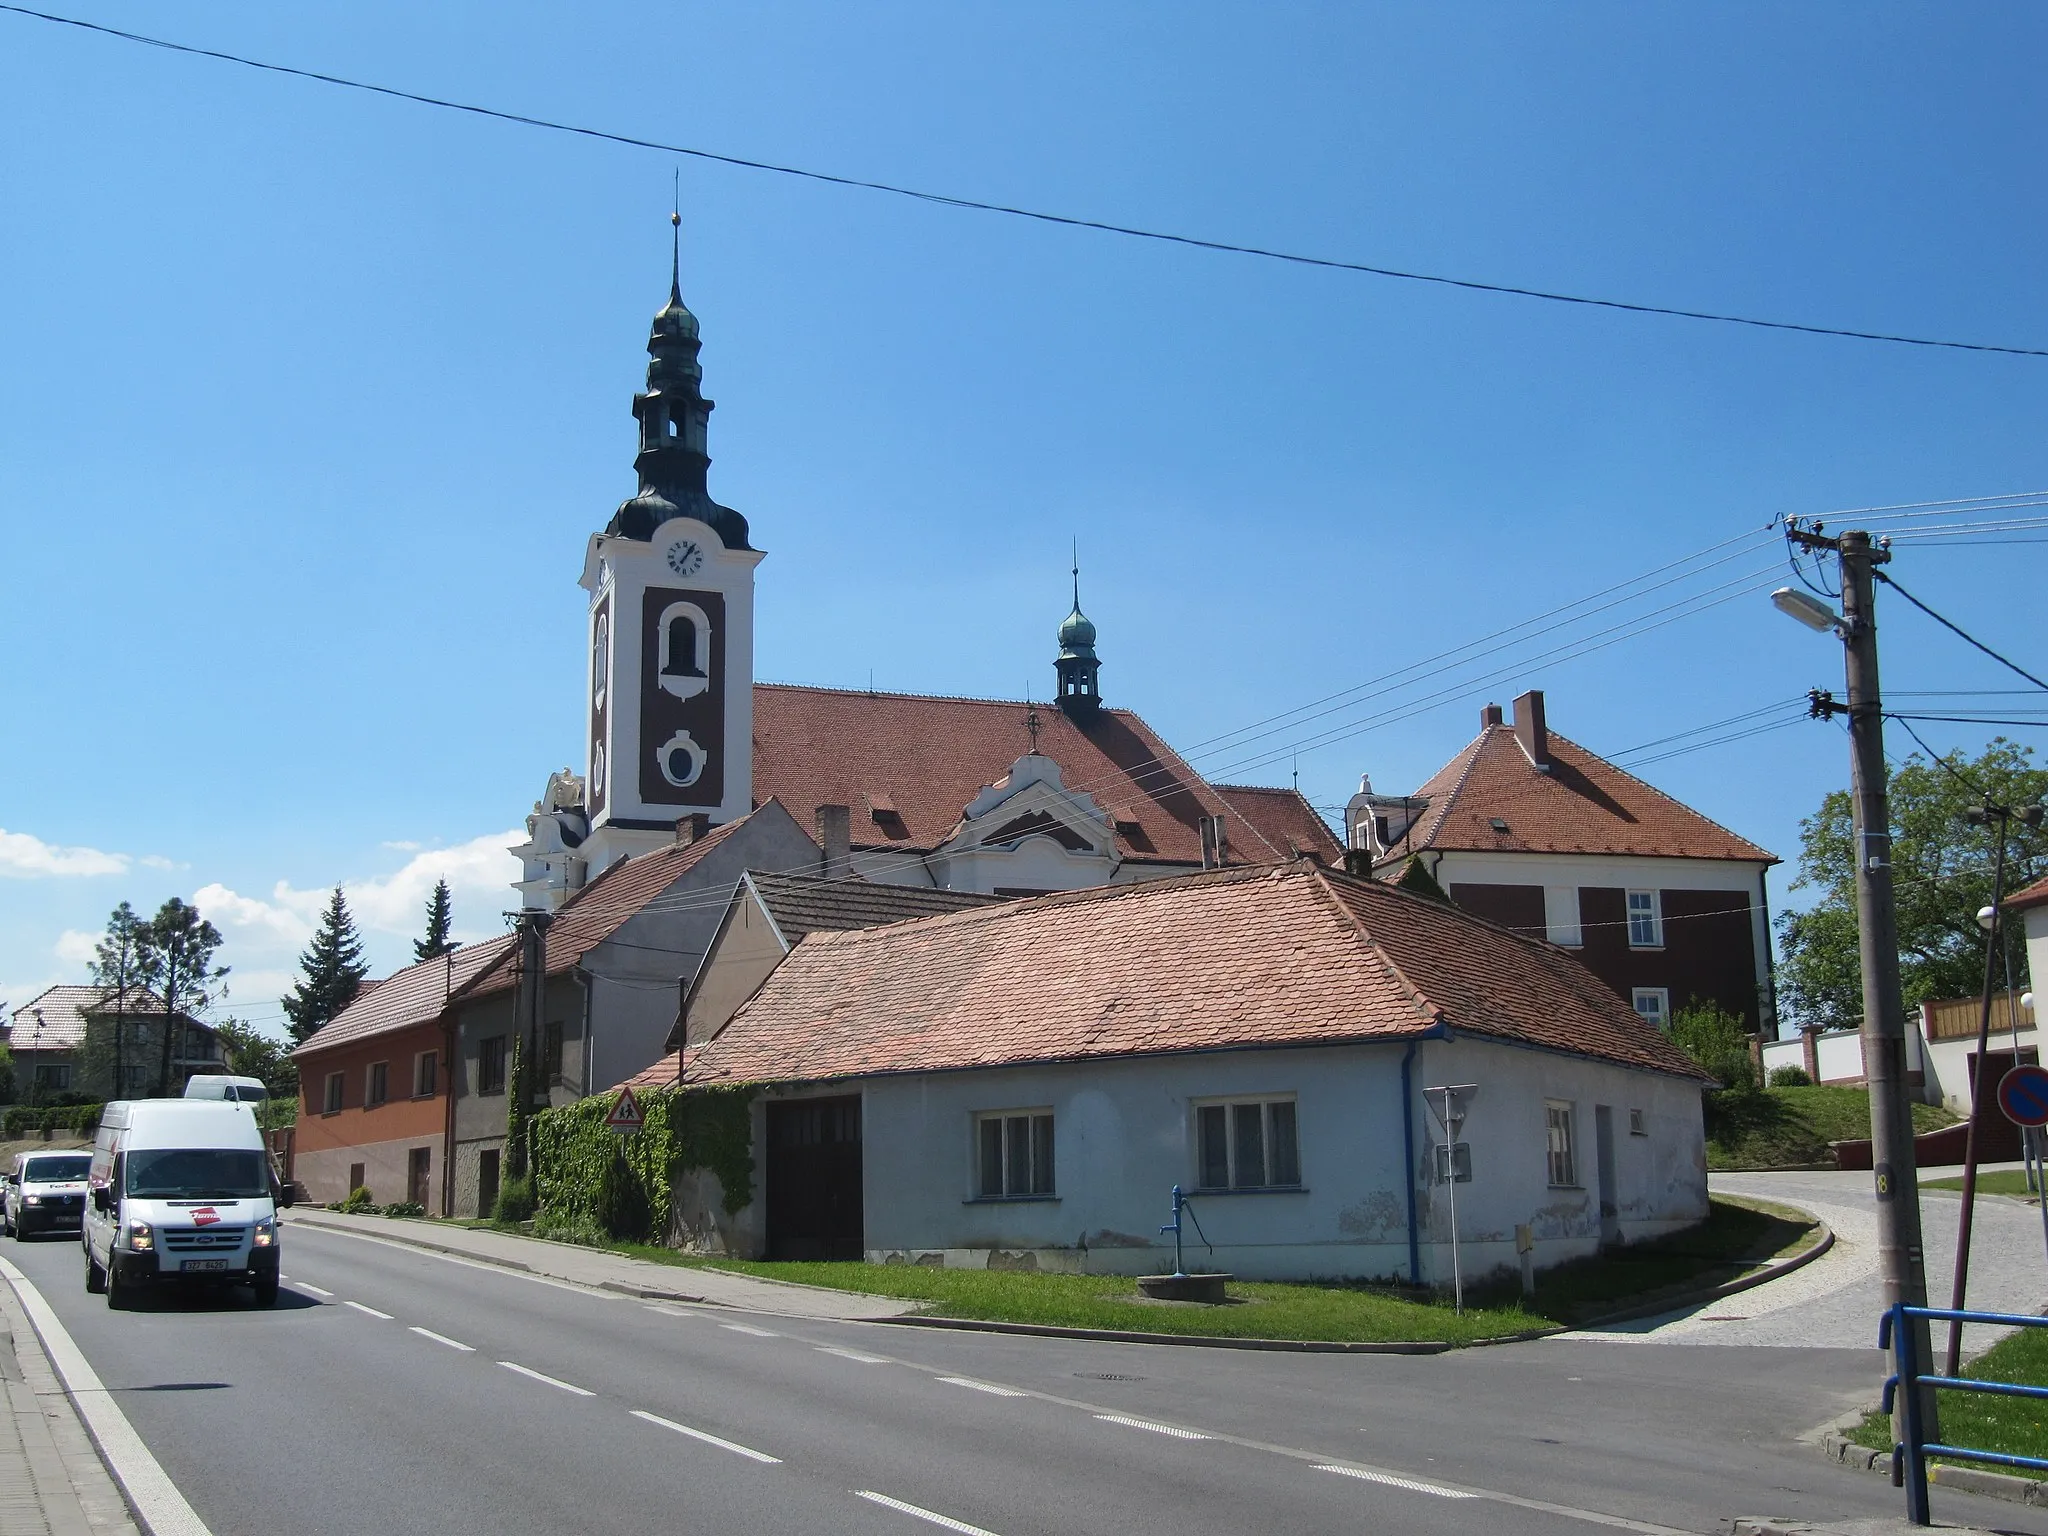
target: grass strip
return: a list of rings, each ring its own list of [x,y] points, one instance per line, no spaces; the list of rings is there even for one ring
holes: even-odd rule
[[[1760,1201],[1714,1196],[1707,1221],[1686,1232],[1560,1265],[1539,1275],[1536,1297],[1524,1303],[1515,1278],[1468,1286],[1466,1312],[1458,1317],[1447,1298],[1394,1286],[1356,1282],[1232,1282],[1232,1301],[1220,1307],[1154,1302],[1141,1296],[1132,1277],[854,1262],[769,1262],[698,1256],[646,1245],[611,1243],[609,1250],[662,1264],[716,1270],[918,1302],[929,1315],[949,1318],[1193,1336],[1344,1342],[1478,1342],[1647,1305],[1730,1280],[1814,1242],[1818,1227],[1806,1213]]]
[[[1977,1192],[2031,1199],[2037,1198],[2036,1192],[2028,1190],[2024,1170],[1979,1171],[1977,1179]],[[1964,1182],[1959,1174],[1955,1177],[1921,1180],[1921,1188],[1960,1191]]]
[[[2048,1401],[1951,1390],[1937,1390],[1941,1438],[1946,1443],[2007,1454],[2048,1457]],[[1961,1369],[1969,1378],[2048,1387],[2048,1328],[2020,1328]],[[1889,1452],[1894,1446],[1890,1421],[1882,1412],[1872,1411],[1849,1438],[1865,1448]],[[2044,1474],[2001,1468],[1987,1463],[1955,1462],[1987,1471],[2008,1471],[2039,1478]],[[1935,1349],[1943,1349],[1944,1325],[1935,1324]]]
[[[1817,1085],[1813,1086],[1724,1091],[1708,1095],[1706,1110],[1708,1167],[1715,1170],[1790,1167],[1832,1162],[1829,1142],[1868,1139],[1872,1135],[1868,1092],[1861,1088]],[[1957,1117],[1941,1106],[1914,1103],[1912,1109],[1916,1135],[1956,1123]]]

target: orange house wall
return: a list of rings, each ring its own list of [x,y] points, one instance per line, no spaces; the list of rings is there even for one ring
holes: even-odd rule
[[[399,1140],[433,1139],[438,1154],[445,1127],[449,1074],[445,1035],[439,1024],[430,1022],[297,1058],[302,1082],[296,1156]],[[436,1090],[431,1096],[411,1098],[415,1056],[430,1049],[438,1054]],[[368,1067],[378,1060],[389,1062],[387,1101],[367,1110],[362,1103],[368,1086]],[[333,1114],[323,1113],[326,1077],[337,1070],[344,1074],[343,1109]]]

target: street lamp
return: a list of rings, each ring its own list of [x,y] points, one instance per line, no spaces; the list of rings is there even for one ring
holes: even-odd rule
[[[1817,632],[1834,632],[1846,639],[1845,620],[1830,606],[1810,594],[1791,587],[1781,587],[1771,594],[1771,602],[1783,613]]]

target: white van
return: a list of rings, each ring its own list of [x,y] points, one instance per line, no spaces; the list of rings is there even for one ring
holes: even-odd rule
[[[121,1308],[141,1286],[163,1283],[244,1283],[252,1286],[258,1305],[271,1305],[278,1293],[280,1256],[277,1208],[283,1201],[250,1105],[203,1099],[115,1101],[105,1105],[89,1171],[83,1238],[88,1292],[105,1292],[110,1308]]]
[[[253,1077],[218,1074],[198,1074],[187,1080],[182,1096],[189,1099],[208,1099],[260,1103],[268,1099],[267,1089],[261,1080]]]

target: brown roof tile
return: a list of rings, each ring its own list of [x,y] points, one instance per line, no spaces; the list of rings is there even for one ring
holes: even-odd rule
[[[85,1041],[88,1015],[111,1015],[114,1010],[113,994],[96,986],[58,985],[48,988],[14,1010],[8,1034],[9,1043],[16,1050],[74,1049]],[[162,1017],[165,1008],[160,997],[144,989],[130,992],[124,1006],[126,1015],[137,1018]],[[188,1015],[180,1015],[189,1025],[198,1023]]]
[[[1355,881],[1306,861],[1040,897],[873,929],[811,935],[685,1069],[689,1083],[829,1079],[1155,1053],[1411,1039],[1441,1026],[1698,1078],[1688,1059],[1562,951],[1376,883]]]
[[[2048,877],[2029,885],[2005,898],[2004,905],[2008,910],[2023,910],[2048,903]]]
[[[516,943],[513,935],[504,935],[457,949],[445,956],[414,964],[367,988],[343,1011],[290,1053],[296,1060],[334,1047],[433,1020],[442,1012],[448,1001],[471,985],[488,968],[505,957]]]
[[[1105,708],[1084,730],[1050,704],[840,690],[777,684],[755,685],[754,782],[757,799],[778,798],[807,830],[815,825],[816,807],[831,804],[853,807],[852,843],[858,848],[936,848],[956,829],[964,807],[985,787],[1002,779],[1032,745],[1025,717],[1035,707],[1040,723],[1036,749],[1059,764],[1065,788],[1090,794],[1102,806],[1130,816],[1130,830],[1117,829],[1118,852],[1127,859],[1200,864],[1199,818],[1228,811],[1220,797],[1132,712]],[[1268,851],[1262,838],[1238,856],[1260,860],[1285,856],[1285,849]]]
[[[1325,821],[1299,792],[1293,788],[1218,784],[1213,787],[1233,813],[1235,828],[1250,827],[1273,851],[1272,858],[1287,858],[1303,852],[1316,855],[1325,862],[1341,862],[1344,849]],[[1235,841],[1246,841],[1227,823],[1227,834]]]
[[[745,877],[785,940],[792,945],[809,933],[870,927],[988,905],[1005,898],[968,892],[871,882],[857,876],[833,880],[749,870]]]
[[[1537,770],[1523,750],[1511,725],[1490,725],[1415,794],[1429,803],[1408,835],[1397,841],[1393,857],[1404,859],[1411,850],[1499,851],[1652,856],[1776,864],[1777,857],[1553,731],[1548,734],[1549,772]],[[1495,817],[1508,823],[1505,833],[1490,825]]]

